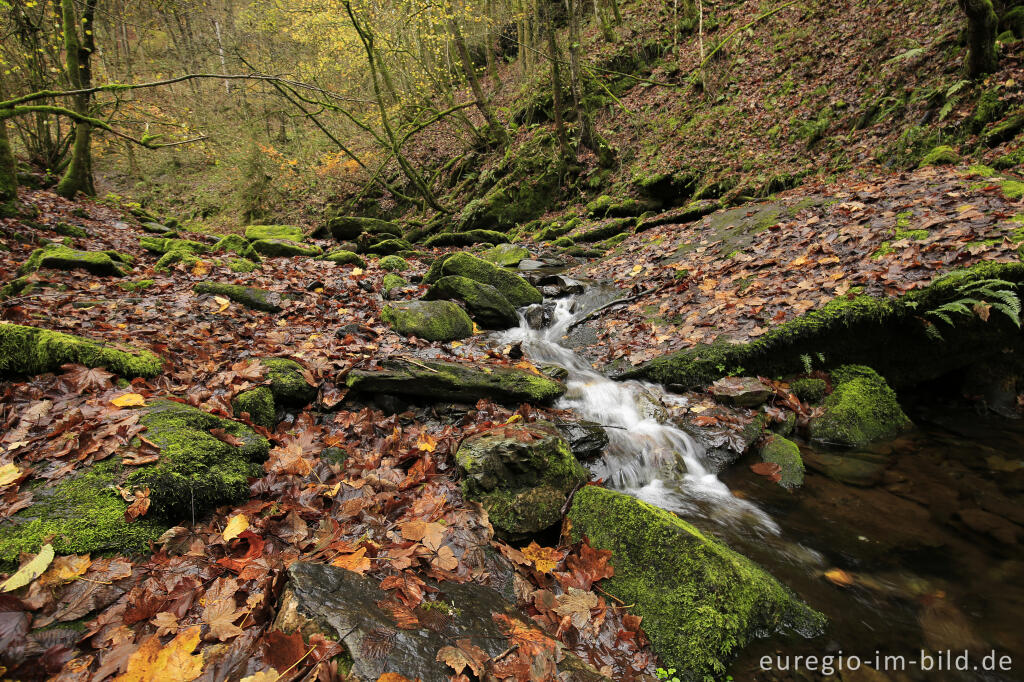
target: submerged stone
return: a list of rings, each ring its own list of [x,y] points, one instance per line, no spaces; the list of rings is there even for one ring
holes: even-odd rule
[[[559,522],[562,517],[561,511],[570,493],[588,480],[588,473],[578,462],[556,427],[547,421],[500,427],[463,439],[455,457],[463,476],[462,488],[466,498],[482,502],[492,524],[499,533],[510,539],[522,538],[546,529]]]
[[[198,294],[206,294],[223,296],[252,309],[267,312],[275,313],[281,310],[281,297],[277,293],[261,289],[230,284],[213,282],[202,282],[195,285],[192,289]]]
[[[26,262],[19,268],[18,273],[23,275],[41,269],[71,270],[78,269],[84,270],[96,275],[121,276],[126,274],[120,263],[109,254],[104,252],[78,251],[59,244],[50,244],[34,251]]]
[[[765,440],[761,447],[760,453],[762,461],[777,464],[780,468],[781,478],[778,482],[780,486],[790,489],[802,486],[804,478],[804,466],[799,447],[793,442],[781,435],[772,435]]]
[[[146,349],[133,352],[118,349],[104,343],[69,334],[15,324],[0,324],[0,376],[31,375],[54,371],[67,363],[81,364],[90,367],[103,367],[123,377],[155,377],[162,369],[162,359]]]
[[[295,241],[283,238],[269,238],[252,241],[252,247],[256,252],[265,256],[273,257],[318,256],[322,254],[322,250],[319,246],[313,245],[304,245]]]
[[[483,397],[502,403],[516,405],[524,402],[549,404],[565,393],[565,386],[560,382],[516,368],[475,366],[432,360],[398,358],[385,359],[380,370],[351,370],[346,378],[346,385],[353,390],[365,393],[380,393],[407,396],[434,402],[446,400],[474,403]]]
[[[542,294],[521,276],[498,267],[493,264],[466,253],[457,253],[444,260],[440,267],[440,274],[465,277],[495,287],[517,308],[542,302],[543,298]]]
[[[807,638],[821,633],[826,618],[798,600],[793,594],[759,566],[673,514],[632,497],[595,486],[587,486],[576,492],[569,514],[574,541],[586,536],[593,547],[612,551],[611,561],[615,575],[602,581],[601,588],[629,606],[632,613],[643,617],[643,627],[664,667],[673,667],[693,680],[722,676],[735,653],[754,639],[790,627]]]
[[[518,316],[515,309],[505,296],[493,286],[464,277],[456,276],[445,276],[437,280],[428,291],[424,298],[429,300],[446,299],[455,299],[464,302],[470,315],[483,329],[506,329],[518,325]]]
[[[295,242],[301,242],[305,239],[301,228],[297,226],[281,225],[249,225],[245,231],[245,238],[251,241],[270,239],[283,239]]]
[[[822,444],[844,447],[861,446],[878,439],[894,436],[913,425],[901,409],[896,395],[883,378],[869,367],[858,365],[848,365],[832,371],[833,392],[825,401],[823,415],[811,421],[810,428],[811,439]]]
[[[595,459],[601,456],[605,447],[609,444],[609,438],[605,429],[601,424],[588,420],[560,421],[555,424],[567,441],[574,456],[581,461],[587,461]]]
[[[473,323],[462,308],[450,301],[421,301],[396,302],[383,307],[381,319],[401,334],[407,336],[415,336],[429,341],[446,342],[466,338],[473,335]]]

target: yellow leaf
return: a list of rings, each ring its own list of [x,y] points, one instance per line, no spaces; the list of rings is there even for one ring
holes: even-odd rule
[[[480,328],[474,321],[472,324],[472,331],[473,335],[481,333],[482,330]]]
[[[276,682],[281,676],[273,667],[266,671],[261,671],[249,676],[242,678],[240,682]]]
[[[632,269],[630,273],[631,276],[634,276],[639,273],[643,270],[643,265],[637,264]]]
[[[432,452],[435,450],[437,443],[437,439],[425,432],[421,432],[417,440],[416,445],[419,450],[428,452]]]
[[[824,573],[824,577],[834,584],[844,587],[848,587],[854,585],[855,581],[852,575],[838,568],[828,570]]]
[[[249,523],[244,514],[239,514],[230,519],[223,532],[223,538],[226,542],[237,537],[249,527]]]
[[[508,418],[508,419],[505,424],[512,424],[518,422],[522,420],[522,415],[518,414],[515,414]]]
[[[8,485],[20,477],[21,472],[13,462],[0,467],[0,487]]]
[[[230,299],[224,297],[218,296],[214,296],[214,301],[220,305],[220,306],[217,312],[220,313],[224,312],[230,305]]]
[[[278,320],[277,325],[278,327],[282,327],[287,326],[288,322],[285,320]]]
[[[203,277],[207,275],[210,271],[210,265],[206,261],[200,260],[196,262],[191,271],[193,276]]]
[[[201,626],[194,626],[180,633],[165,646],[160,644],[160,637],[153,635],[143,641],[139,647],[128,660],[125,673],[116,678],[113,682],[191,682],[202,673],[202,655],[192,653],[199,642]]]
[[[352,274],[355,275],[360,275],[364,272],[362,268],[358,267],[354,267],[352,270]]]
[[[450,346],[454,349],[464,345],[462,342],[458,341],[452,341]]]
[[[563,557],[561,552],[554,548],[548,548],[539,546],[534,540],[529,545],[521,550],[525,557],[534,563],[536,570],[542,573],[547,573],[551,571],[556,567]]]
[[[126,407],[145,406],[146,404],[144,397],[142,395],[135,393],[126,393],[111,400],[112,404],[118,407]]]
[[[37,555],[31,560],[23,566],[4,583],[1,592],[7,592],[16,590],[30,583],[43,573],[53,560],[55,555],[53,547],[49,544],[45,544]]]
[[[70,555],[57,557],[46,572],[39,579],[39,585],[44,586],[56,586],[76,579],[84,574],[92,563],[89,554],[83,555]]]

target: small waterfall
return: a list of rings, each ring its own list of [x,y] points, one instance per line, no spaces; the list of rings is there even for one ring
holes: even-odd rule
[[[739,526],[762,533],[777,534],[779,529],[772,519],[756,506],[733,496],[726,485],[720,481],[705,457],[705,450],[694,438],[665,419],[663,404],[685,404],[682,397],[667,393],[659,386],[639,381],[615,382],[595,371],[587,362],[561,343],[573,320],[587,313],[587,295],[557,299],[550,327],[539,330],[531,329],[521,313],[519,327],[502,332],[497,339],[500,343],[522,342],[524,353],[532,362],[557,364],[568,370],[567,391],[556,407],[573,410],[580,417],[605,425],[610,441],[603,457],[590,465],[591,471],[607,485],[669,510],[699,516],[727,526]]]

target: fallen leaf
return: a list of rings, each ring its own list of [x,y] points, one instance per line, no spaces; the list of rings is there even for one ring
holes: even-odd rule
[[[242,678],[239,682],[277,682],[282,676],[273,667],[266,671],[261,671],[249,676]]]
[[[145,515],[150,507],[151,502],[150,497],[150,489],[148,487],[141,491],[136,491],[134,500],[124,512],[124,517],[127,522],[132,522],[138,518]]]
[[[570,616],[573,626],[579,630],[583,629],[590,620],[590,609],[598,607],[598,597],[592,592],[586,591],[573,587],[569,587],[567,593],[557,596],[558,606],[553,610],[561,616]]]
[[[145,639],[129,659],[125,673],[116,678],[114,682],[190,682],[198,677],[202,672],[203,655],[192,653],[199,643],[201,626],[194,626],[176,635],[167,645],[162,645],[158,636],[153,635]]]
[[[216,313],[221,313],[225,311],[230,305],[230,299],[224,297],[218,296],[214,296],[214,301],[220,306]]]
[[[563,557],[562,553],[556,549],[541,547],[534,540],[527,547],[522,549],[523,555],[533,563],[536,570],[542,573],[549,573],[556,567]]]
[[[468,639],[461,639],[456,641],[456,646],[444,646],[438,652],[435,660],[444,663],[453,669],[456,674],[461,674],[467,665],[475,676],[481,677],[486,661],[490,658],[484,650],[476,646]]]
[[[136,393],[126,393],[111,400],[110,403],[118,407],[127,407],[146,406],[145,398],[141,395]]]
[[[249,522],[245,515],[239,514],[230,519],[223,532],[223,540],[229,541],[239,536],[244,531],[249,528]]]
[[[39,584],[45,587],[56,586],[76,579],[81,576],[88,570],[92,563],[90,556],[86,555],[69,555],[56,557],[48,569],[39,577]]]
[[[16,590],[30,583],[42,574],[46,570],[53,560],[55,555],[53,547],[49,544],[44,544],[37,555],[31,560],[24,565],[7,580],[0,591],[5,592]]]
[[[366,547],[359,547],[354,553],[342,555],[331,562],[333,566],[340,567],[363,575],[370,568],[371,564],[369,558],[365,557],[366,551]]]
[[[843,587],[848,587],[854,585],[855,581],[852,575],[847,572],[837,568],[833,568],[824,573],[824,577],[834,584]]]
[[[0,487],[8,485],[17,480],[21,476],[21,472],[13,462],[0,467]]]

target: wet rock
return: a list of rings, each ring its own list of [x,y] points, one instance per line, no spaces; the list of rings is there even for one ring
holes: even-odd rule
[[[645,419],[652,419],[659,423],[664,423],[668,420],[669,416],[668,412],[660,399],[647,389],[640,389],[635,394],[636,407],[641,417]]]
[[[290,257],[303,256],[312,257],[322,255],[322,250],[319,246],[311,245],[305,245],[297,242],[282,238],[273,238],[271,239],[262,239],[251,242],[253,249],[259,254],[270,257]]]
[[[167,226],[160,223],[149,221],[141,222],[141,227],[144,231],[155,234],[168,235],[175,234],[175,230]]]
[[[192,289],[198,294],[206,294],[223,296],[235,302],[255,310],[273,313],[280,312],[282,299],[278,293],[257,288],[214,282],[202,282],[195,285]]]
[[[989,536],[1005,545],[1016,545],[1024,534],[1024,529],[1001,517],[978,508],[962,509],[957,513],[962,523],[975,532]]]
[[[413,611],[419,621],[412,627],[400,627],[392,614],[378,605],[388,600],[388,594],[378,588],[378,582],[341,568],[297,561],[288,568],[289,579],[281,600],[274,628],[289,634],[299,631],[306,637],[319,633],[342,644],[353,661],[351,675],[357,680],[373,682],[389,672],[425,682],[448,682],[453,670],[436,658],[440,650],[458,640],[469,639],[472,645],[481,648],[490,659],[496,657],[509,648],[509,642],[492,616],[500,613],[528,625],[530,621],[493,589],[473,583],[441,582],[430,585],[438,590]],[[566,651],[566,659],[558,667],[572,680],[587,682],[605,679]]]
[[[440,266],[440,275],[454,275],[466,277],[495,287],[517,308],[536,303],[542,303],[543,297],[540,292],[520,276],[466,253],[457,253],[446,258]],[[427,284],[432,281],[425,278]]]
[[[548,364],[542,364],[538,369],[546,376],[560,382],[564,382],[568,377],[569,373],[567,369],[558,365]],[[513,357],[513,351],[510,350],[509,357]],[[520,345],[519,357],[522,357],[521,348]]]
[[[473,334],[473,324],[465,311],[454,302],[443,300],[416,300],[418,301],[397,302],[384,306],[381,315],[381,319],[401,334],[407,336],[415,336],[429,341],[444,342],[467,338]]]
[[[609,439],[604,427],[596,422],[585,420],[577,421],[557,421],[556,425],[568,443],[571,451],[578,460],[587,461],[595,459],[601,456],[604,449],[609,443]]]
[[[549,422],[537,422],[496,428],[464,439],[456,454],[456,461],[463,475],[463,491],[467,498],[479,501],[487,511],[496,532],[509,539],[519,539],[546,529],[559,522],[569,494],[588,480],[588,474],[576,459],[557,428]]]
[[[397,357],[384,360],[381,370],[352,370],[346,377],[345,384],[355,391],[366,393],[383,393],[408,396],[433,402],[448,400],[473,403],[482,398],[488,398],[502,403],[516,405],[523,402],[547,405],[565,393],[565,386],[559,382],[519,369],[507,367],[489,367],[459,364],[450,362]]]
[[[801,486],[804,480],[804,466],[799,447],[791,441],[780,435],[774,435],[768,437],[761,446],[760,453],[762,462],[768,462],[776,464],[780,467],[781,479],[777,482],[784,488],[791,489]]]
[[[718,400],[726,404],[742,407],[755,407],[765,403],[772,394],[771,390],[758,379],[753,377],[725,377],[714,382],[708,391]]]
[[[585,289],[584,285],[576,280],[560,275],[547,275],[537,279],[536,285],[546,298],[557,298],[565,296],[582,294]]]
[[[515,267],[530,256],[529,251],[523,246],[512,244],[499,244],[482,253],[481,257],[486,260],[500,266],[507,267]]]
[[[552,322],[555,309],[555,304],[551,303],[533,304],[524,310],[524,316],[529,327],[533,329],[542,329],[548,327]]]
[[[472,319],[485,329],[505,329],[517,326],[518,316],[515,309],[505,296],[494,286],[459,276],[444,276],[437,280],[430,288],[424,297],[426,300],[455,299],[463,302]]]
[[[673,514],[632,497],[595,486],[587,486],[577,491],[569,513],[574,541],[586,536],[594,548],[611,550],[615,576],[601,581],[601,589],[630,605],[630,612],[643,617],[644,629],[665,668],[674,667],[697,679],[721,673],[735,654],[752,639],[785,629],[792,629],[806,637],[816,636],[823,630],[825,618],[798,600],[793,594],[760,567]]]
[[[810,433],[813,441],[829,445],[848,447],[860,446],[881,438],[891,437],[911,427],[911,423],[900,407],[896,395],[881,376],[869,367],[857,365],[847,365],[832,371],[833,392],[824,403],[825,411],[823,415],[813,420],[810,425]]]
[[[542,261],[531,259],[525,259],[518,263],[518,270],[529,271],[545,267],[547,265]]]
[[[842,483],[863,487],[872,487],[880,483],[889,461],[887,457],[865,453],[837,454],[814,452],[807,452],[804,458],[806,465],[812,469]]]

